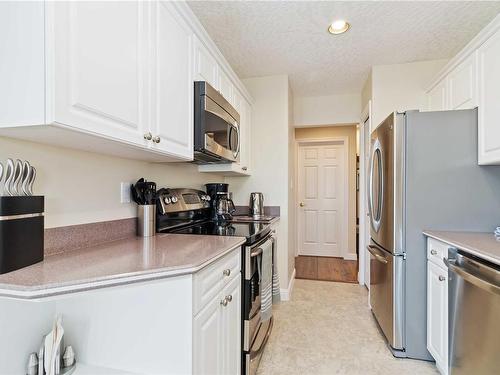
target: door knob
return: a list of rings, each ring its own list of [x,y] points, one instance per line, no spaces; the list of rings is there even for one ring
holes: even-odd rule
[[[304,207],[305,205],[305,203],[301,202],[300,201],[300,205],[299,203],[300,207]]]

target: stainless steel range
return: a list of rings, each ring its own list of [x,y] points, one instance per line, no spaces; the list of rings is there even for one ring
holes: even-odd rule
[[[246,237],[246,242],[242,248],[242,351],[242,374],[252,375],[256,373],[265,346],[271,333],[273,322],[273,316],[265,320],[261,319],[261,298],[262,262],[263,250],[269,247],[268,245],[276,246],[276,236],[270,225],[271,217],[266,220],[252,221],[247,219],[240,221],[236,218],[229,220],[217,220],[213,218],[211,204],[213,200],[206,192],[192,189],[159,189],[157,196],[157,232],[168,233],[233,236]]]

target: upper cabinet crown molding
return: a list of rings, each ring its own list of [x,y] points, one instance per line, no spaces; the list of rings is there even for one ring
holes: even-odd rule
[[[498,31],[500,30],[500,13],[486,26],[458,53],[441,69],[428,85],[426,91],[429,92],[453,70],[472,54],[486,41]]]
[[[174,2],[174,5],[183,16],[190,21],[191,26],[200,42],[213,54],[217,62],[228,76],[230,80],[250,104],[254,104],[254,100],[248,91],[217,46],[210,37],[205,29],[186,2]]]
[[[451,60],[437,76],[427,91],[427,110],[448,110],[478,108],[478,165],[500,165],[500,108],[499,104],[500,98],[500,14],[482,30],[469,44]]]

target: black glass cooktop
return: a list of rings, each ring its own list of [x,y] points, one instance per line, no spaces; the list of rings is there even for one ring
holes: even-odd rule
[[[232,236],[247,237],[247,243],[253,243],[259,240],[268,234],[271,230],[270,225],[262,222],[246,223],[235,223],[233,222],[219,223],[211,221],[207,221],[189,226],[184,228],[169,231],[170,233],[185,234],[215,235],[228,236]]]

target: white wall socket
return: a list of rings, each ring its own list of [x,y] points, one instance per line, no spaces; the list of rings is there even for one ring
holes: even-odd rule
[[[121,189],[120,198],[120,202],[123,203],[131,203],[131,187],[132,183],[128,182],[121,182],[120,189]]]

